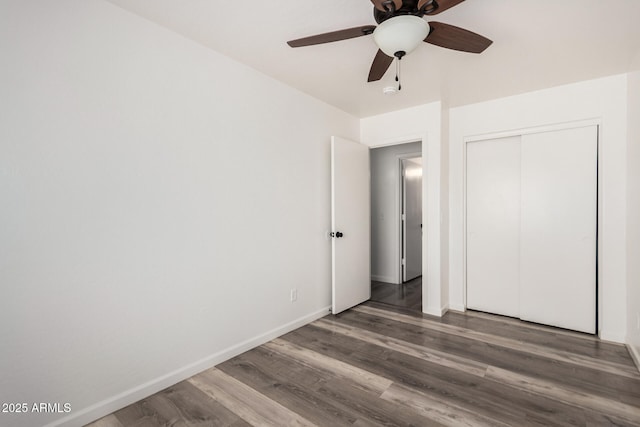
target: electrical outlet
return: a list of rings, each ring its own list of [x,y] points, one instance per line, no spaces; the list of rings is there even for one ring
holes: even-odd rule
[[[295,288],[290,290],[290,298],[291,302],[293,302],[297,301],[297,289]]]

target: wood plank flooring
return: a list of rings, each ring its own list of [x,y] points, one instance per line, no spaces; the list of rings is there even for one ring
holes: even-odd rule
[[[336,316],[330,315],[234,358],[93,423],[91,427],[166,426],[555,426],[640,426],[640,374],[624,346],[600,341],[597,337],[523,322],[513,319],[473,312],[463,313],[449,312],[440,319],[411,310],[370,301]]]
[[[421,276],[402,284],[396,284],[374,281],[371,282],[371,301],[381,302],[392,305],[410,308],[422,312],[422,278]]]

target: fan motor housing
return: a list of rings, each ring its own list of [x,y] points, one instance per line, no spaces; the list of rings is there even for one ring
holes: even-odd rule
[[[438,7],[436,0],[428,2],[420,8],[418,8],[419,0],[403,0],[401,9],[385,12],[374,7],[374,19],[379,24],[393,17],[401,15],[410,15],[417,16],[421,18],[427,13],[429,13],[437,9]]]

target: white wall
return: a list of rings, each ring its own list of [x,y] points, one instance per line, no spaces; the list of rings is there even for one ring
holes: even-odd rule
[[[449,161],[450,109],[442,107],[441,119],[441,157],[440,161],[441,169],[441,186],[442,190],[440,204],[440,227],[442,235],[440,241],[441,283],[440,307],[449,307],[449,287],[449,205]]]
[[[420,106],[361,119],[361,142],[372,147],[377,147],[422,140],[422,148],[423,166],[426,172],[423,176],[423,222],[425,232],[423,242],[423,312],[440,316],[448,308],[442,304],[443,288],[448,285],[442,281],[441,272],[444,268],[440,254],[441,240],[447,236],[442,231],[440,218],[441,202],[441,188],[441,102],[436,102]]]
[[[626,342],[632,350],[640,369],[640,71],[636,71],[628,75],[628,123],[627,186],[627,338]]]
[[[399,198],[400,188],[399,184],[400,172],[399,156],[404,154],[421,153],[421,142],[388,146],[372,149],[370,155],[371,165],[371,275],[373,280],[390,283],[399,284],[400,272],[400,213]]]
[[[506,132],[568,122],[593,119],[601,123],[599,162],[599,208],[600,212],[599,235],[599,275],[601,318],[601,337],[608,340],[623,342],[626,334],[626,258],[625,254],[626,188],[626,161],[627,115],[626,111],[627,83],[626,75],[618,75],[564,86],[452,109],[450,113],[450,169],[449,173],[450,197],[449,263],[450,267],[450,307],[460,310],[465,308],[464,280],[464,140],[469,137],[500,132]]]
[[[0,402],[70,402],[71,414],[35,414],[15,416],[0,413],[0,425],[29,426],[48,424],[80,425],[326,313],[330,304],[330,243],[324,236],[330,225],[329,143],[331,134],[358,139],[359,120],[101,0],[8,0],[0,3],[0,288]],[[298,302],[289,302],[289,289],[298,289]]]

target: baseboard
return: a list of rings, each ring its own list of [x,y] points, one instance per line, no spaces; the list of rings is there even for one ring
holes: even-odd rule
[[[371,275],[371,280],[374,281],[382,282],[386,283],[397,284],[397,279],[394,278],[389,276]]]
[[[446,306],[438,307],[427,307],[423,309],[423,313],[438,317],[442,317],[449,309],[449,305],[444,305]]]
[[[620,344],[624,344],[625,342],[625,336],[621,334],[608,332],[609,331],[600,330],[599,335],[600,339],[602,340]]]
[[[632,345],[628,344],[626,344],[626,346],[635,364],[637,369],[640,371],[640,349]]]
[[[330,306],[317,311],[238,344],[221,351],[162,376],[116,395],[48,424],[43,427],[70,427],[83,426],[164,389],[247,351],[329,314]]]
[[[452,304],[451,304],[449,308],[450,310],[463,313],[466,312],[466,308],[464,305]]]

